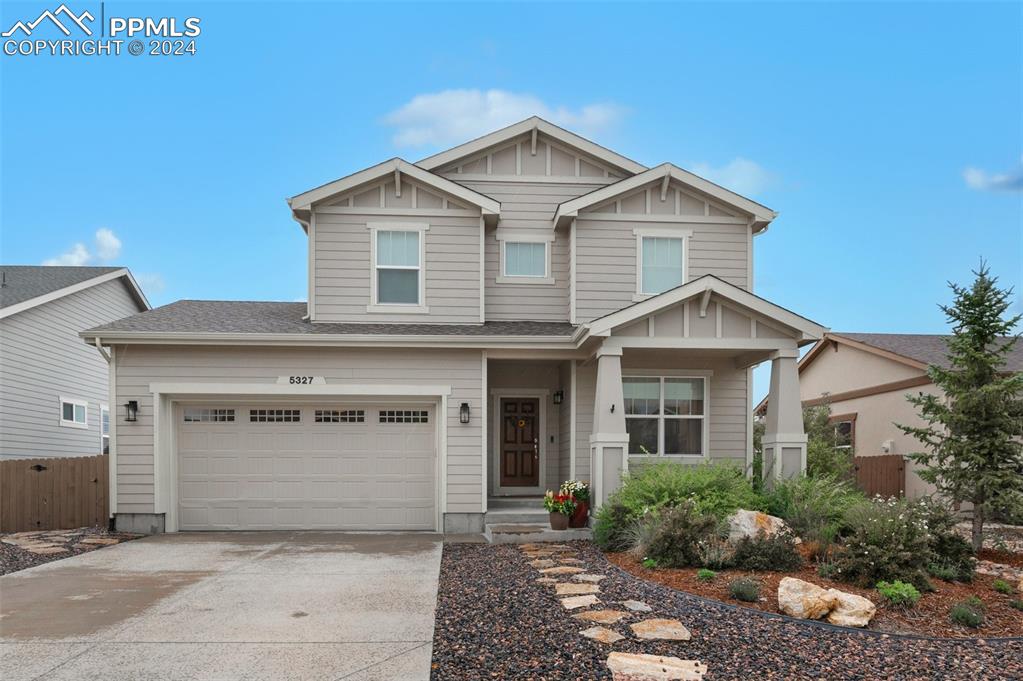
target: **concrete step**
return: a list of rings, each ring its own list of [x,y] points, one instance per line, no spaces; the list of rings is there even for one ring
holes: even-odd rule
[[[532,497],[489,497],[487,504],[489,511],[506,510],[544,510],[543,505],[543,497],[538,496]]]
[[[488,506],[488,511],[485,516],[485,523],[494,525],[521,524],[545,524],[549,523],[549,513],[543,507],[525,508],[519,508],[493,509]]]
[[[559,542],[577,540],[587,540],[591,538],[591,528],[568,529],[559,531],[551,530],[549,522],[541,524],[537,523],[521,524],[486,524],[484,535],[488,542],[497,544],[510,543]]]

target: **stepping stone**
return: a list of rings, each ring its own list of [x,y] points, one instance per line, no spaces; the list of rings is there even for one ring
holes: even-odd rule
[[[625,637],[608,628],[596,626],[578,632],[583,636],[606,644],[612,644],[625,638]]]
[[[570,610],[593,605],[598,603],[599,601],[595,595],[584,595],[560,599],[560,601],[564,608]]]
[[[600,610],[596,611],[588,611],[573,616],[573,618],[585,621],[594,622],[600,624],[614,624],[624,618],[629,616],[629,613],[617,610]]]
[[[569,596],[589,594],[594,594],[599,592],[599,586],[591,584],[567,583],[559,583],[555,585],[556,594],[560,596]]]
[[[95,537],[91,537],[82,540],[78,543],[84,544],[107,545],[112,545],[120,543],[120,539],[113,538]]]
[[[608,658],[606,663],[612,673],[612,678],[616,681],[701,681],[708,667],[699,661],[691,660],[683,660],[679,658],[640,654],[613,652]]]
[[[589,574],[582,573],[584,574],[575,574],[573,577],[574,580],[593,583],[598,583],[605,578],[605,575]]]
[[[582,568],[566,566],[558,566],[556,567],[551,567],[540,570],[541,573],[546,575],[575,574],[585,572]]]
[[[637,612],[651,612],[652,608],[648,605],[642,602],[634,600],[627,600],[622,603],[626,608],[632,611]]]
[[[551,568],[557,565],[555,562],[551,560],[542,559],[530,562],[530,565],[535,568]]]
[[[59,553],[63,553],[67,551],[62,547],[52,546],[47,547],[29,548],[27,550],[34,554],[41,555],[49,555]]]
[[[556,578],[546,577],[541,577],[534,580],[536,583],[545,584],[556,584],[557,582]]]
[[[567,564],[574,564],[576,565],[583,564],[584,561],[574,558],[558,558],[559,562]]]
[[[691,639],[691,632],[677,620],[663,619],[650,619],[629,625],[633,632],[638,638],[646,640],[666,640],[687,641]]]

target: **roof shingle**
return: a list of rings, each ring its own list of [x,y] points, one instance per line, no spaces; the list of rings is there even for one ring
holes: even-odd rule
[[[35,266],[20,266],[2,265],[0,269],[2,273],[2,286],[0,286],[0,308],[6,307],[27,301],[89,280],[122,269],[118,267]]]
[[[896,334],[835,332],[831,335],[839,336],[906,357],[928,365],[949,366],[946,341],[952,336],[935,334]],[[1023,340],[1016,343],[1006,358],[1006,370],[1016,372],[1023,371]]]

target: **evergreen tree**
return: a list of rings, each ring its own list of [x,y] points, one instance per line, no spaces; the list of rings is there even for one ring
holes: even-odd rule
[[[1023,496],[1023,373],[1008,374],[1005,369],[1006,357],[1019,338],[1013,333],[1022,316],[1006,317],[1013,291],[1000,289],[983,261],[973,283],[969,288],[949,283],[955,299],[951,306],[940,306],[952,327],[952,337],[947,341],[949,367],[929,366],[928,375],[942,395],[922,394],[907,397],[928,426],[920,427],[897,426],[922,442],[927,451],[909,456],[923,468],[919,471],[921,477],[954,502],[970,502],[973,506],[972,541],[974,550],[981,550],[984,523],[991,510]]]

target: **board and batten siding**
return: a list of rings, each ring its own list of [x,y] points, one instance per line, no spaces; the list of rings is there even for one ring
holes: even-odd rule
[[[88,346],[78,335],[81,331],[129,316],[141,310],[122,279],[118,278],[93,286],[15,314],[0,321],[0,458],[32,458],[78,456],[93,456],[101,453],[100,404],[108,404],[108,365],[96,348]],[[60,397],[88,401],[87,429],[60,426]],[[111,407],[112,419],[117,410]]]
[[[396,384],[451,385],[452,392],[448,399],[446,480],[447,502],[445,513],[480,513],[482,509],[482,418],[473,418],[470,424],[460,424],[458,410],[462,402],[479,405],[482,391],[482,366],[480,350],[420,350],[413,354],[403,350],[354,349],[145,346],[115,347],[117,401],[139,400],[139,419],[134,423],[117,422],[116,434],[118,513],[154,513],[153,397],[148,386],[155,382],[265,383],[273,386],[278,377],[297,374],[323,376],[329,384],[377,385]],[[331,403],[345,402],[342,397],[322,397]],[[223,402],[238,402],[237,398],[225,398]],[[294,398],[280,398],[282,404]]]

